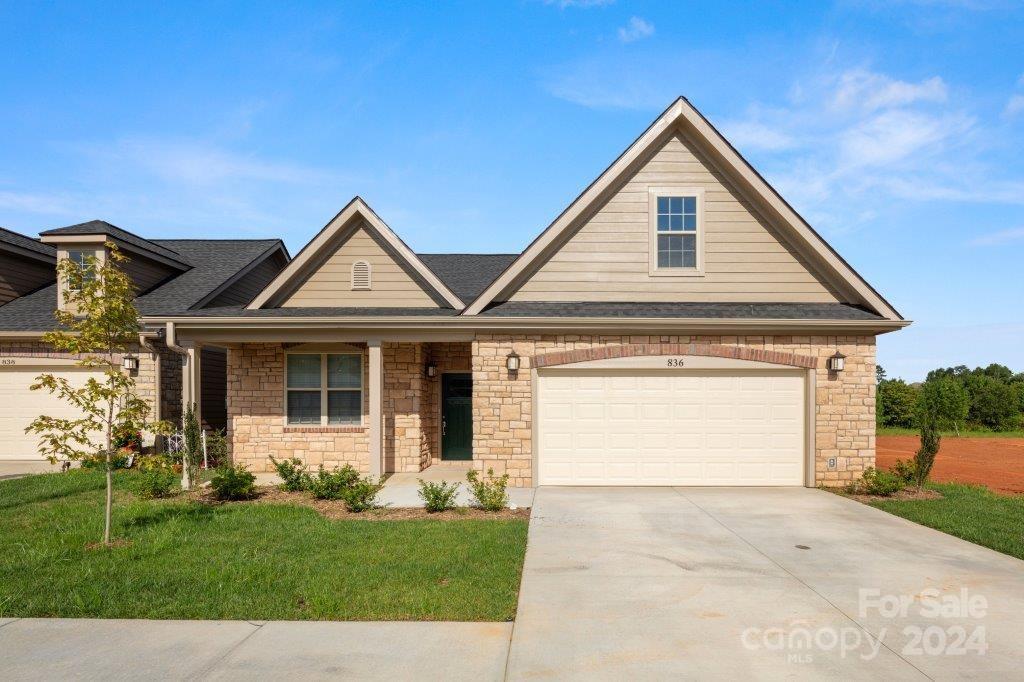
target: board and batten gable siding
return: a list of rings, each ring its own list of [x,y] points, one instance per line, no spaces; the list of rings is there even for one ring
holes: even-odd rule
[[[282,252],[278,252],[267,258],[211,300],[205,307],[215,307],[235,305],[246,305],[254,299],[277,275],[287,264],[287,260]]]
[[[691,144],[677,133],[671,137],[529,277],[506,299],[513,301],[572,301],[639,302],[687,301],[706,302],[836,302],[841,300],[835,290],[813,271],[804,258],[781,240],[776,229],[763,220],[717,169]],[[649,188],[674,186],[703,188],[704,274],[700,277],[651,276],[649,269]]]
[[[281,307],[414,307],[435,308],[439,306],[389,253],[369,234],[364,226],[360,226],[282,302]],[[351,283],[352,264],[361,260],[368,262],[371,267],[371,288],[367,290],[352,290]]]
[[[0,252],[0,305],[39,289],[55,281],[56,277],[55,264],[48,263]]]

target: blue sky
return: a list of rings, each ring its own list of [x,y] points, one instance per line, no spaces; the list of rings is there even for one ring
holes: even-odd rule
[[[28,234],[97,217],[150,237],[283,237],[294,254],[352,195],[361,194],[416,251],[519,251],[679,94],[687,95],[814,226],[915,325],[879,339],[879,360],[892,374],[918,380],[933,366],[1000,362],[1024,371],[1024,145],[1024,8],[1021,3],[987,0],[771,4],[542,0],[514,2],[420,3],[160,3],[126,11],[116,3],[0,3],[0,224]]]

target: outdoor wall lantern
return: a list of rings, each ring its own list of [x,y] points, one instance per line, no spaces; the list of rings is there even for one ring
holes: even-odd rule
[[[425,375],[429,378],[434,378],[437,373],[437,368],[436,364],[432,362],[428,362],[425,366]]]
[[[512,373],[518,372],[520,367],[520,357],[514,350],[508,354],[506,358],[506,366],[509,372]]]
[[[846,356],[837,351],[834,355],[828,358],[827,366],[829,371],[836,372],[840,372],[844,370]]]
[[[134,371],[138,370],[139,366],[139,360],[137,357],[130,355],[124,355],[122,362],[123,369],[130,371]]]

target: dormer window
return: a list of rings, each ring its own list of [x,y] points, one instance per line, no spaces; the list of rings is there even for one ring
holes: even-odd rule
[[[371,290],[371,266],[367,261],[361,260],[356,262],[352,265],[351,282],[351,290]]]
[[[96,252],[93,250],[70,249],[67,253],[67,258],[77,265],[82,273],[82,280],[84,284],[93,281],[95,277],[95,266]]]
[[[650,188],[650,275],[703,275],[703,190],[699,188]]]

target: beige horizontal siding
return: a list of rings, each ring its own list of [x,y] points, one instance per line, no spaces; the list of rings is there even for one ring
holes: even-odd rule
[[[834,290],[812,269],[804,259],[781,240],[774,228],[762,220],[722,175],[705,162],[699,152],[678,136],[669,139],[581,228],[510,297],[512,301],[626,301],[833,302],[840,299]],[[649,271],[649,188],[653,186],[687,186],[703,188],[704,275],[691,277],[650,276]]]
[[[438,307],[436,303],[370,235],[364,228],[360,227],[314,272],[282,303],[282,307]],[[353,263],[359,260],[366,260],[371,266],[371,290],[351,290],[351,270]]]

